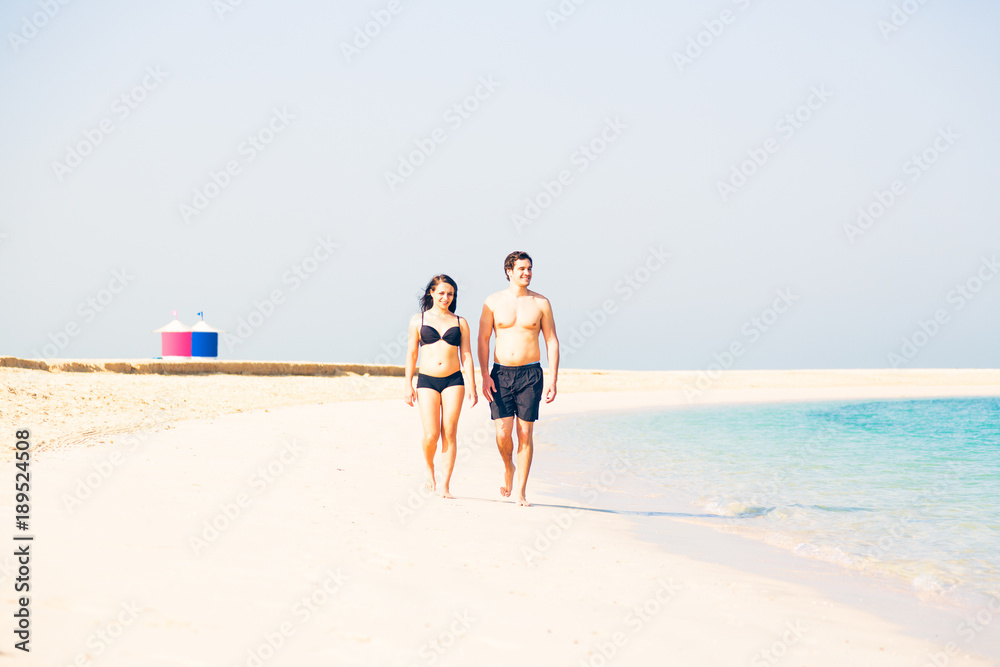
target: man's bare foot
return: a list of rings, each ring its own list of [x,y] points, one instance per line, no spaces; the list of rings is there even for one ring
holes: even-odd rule
[[[522,496],[521,495],[518,499],[517,504],[522,507],[529,507],[531,506],[529,502]]]
[[[445,499],[452,499],[455,497],[450,494],[450,491],[447,486],[442,489],[441,497]]]
[[[505,471],[503,484],[500,489],[500,492],[503,497],[508,497],[511,495],[513,479],[515,471],[515,467],[512,465],[507,467]]]

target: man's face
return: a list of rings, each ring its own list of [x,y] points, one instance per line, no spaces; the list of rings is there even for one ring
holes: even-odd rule
[[[517,260],[509,274],[512,284],[527,287],[530,283],[532,275],[532,269],[530,260]]]

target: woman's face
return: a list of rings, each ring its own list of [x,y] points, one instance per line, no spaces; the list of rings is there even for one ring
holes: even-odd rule
[[[431,294],[434,301],[440,308],[447,310],[451,303],[454,297],[454,288],[449,284],[445,282],[441,282],[432,290]]]

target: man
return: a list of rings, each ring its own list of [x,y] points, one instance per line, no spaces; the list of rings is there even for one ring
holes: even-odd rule
[[[520,470],[517,505],[529,507],[525,494],[533,453],[533,427],[543,393],[548,404],[555,400],[559,358],[558,342],[550,303],[545,297],[528,289],[532,275],[532,260],[526,252],[517,251],[509,254],[504,263],[505,274],[510,284],[507,289],[490,295],[485,301],[479,327],[478,354],[482,376],[482,393],[490,403],[491,414],[495,424],[498,448],[505,467],[504,481],[500,490],[503,497],[511,496],[515,469],[513,458],[513,433],[516,428],[518,442],[517,466]],[[543,383],[538,337],[541,332],[544,337],[551,375],[546,387]],[[490,342],[495,330],[496,338],[493,370],[488,373]]]

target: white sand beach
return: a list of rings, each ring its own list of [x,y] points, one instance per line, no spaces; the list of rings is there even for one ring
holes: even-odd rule
[[[41,665],[608,665],[993,665],[999,656],[982,656],[949,625],[923,638],[881,612],[880,587],[873,582],[864,601],[823,592],[823,582],[733,565],[712,550],[731,550],[739,538],[676,524],[677,535],[700,540],[697,559],[638,539],[629,518],[616,513],[570,510],[547,475],[545,443],[538,443],[529,490],[532,508],[520,508],[498,495],[501,468],[485,403],[462,413],[453,501],[422,493],[419,416],[401,400],[402,377],[320,377],[79,373],[0,368],[4,423],[32,431],[31,654],[15,651],[9,632],[0,654],[10,664]],[[741,371],[715,377],[695,400],[709,402],[1000,394],[1000,371],[929,370],[925,371]],[[543,407],[541,419],[590,411],[689,403],[698,374],[565,371],[556,403]],[[0,560],[4,615],[12,625],[16,563],[10,548]],[[0,494],[0,512],[13,517],[13,494]],[[3,459],[12,470],[13,433]],[[657,516],[669,533],[673,519]]]

